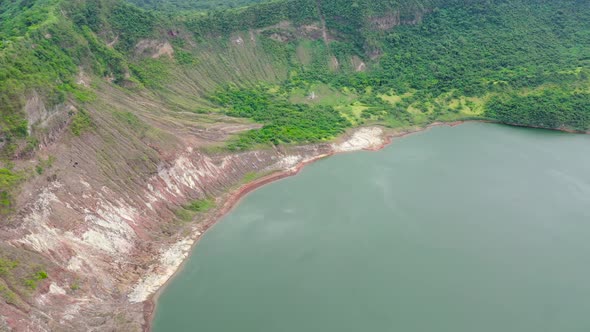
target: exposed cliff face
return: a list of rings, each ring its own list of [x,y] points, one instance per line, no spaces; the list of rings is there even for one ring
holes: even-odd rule
[[[10,222],[11,227],[1,233],[3,242],[19,250],[30,252],[38,259],[51,262],[47,272],[50,276],[30,298],[23,297],[23,305],[0,305],[0,313],[5,319],[5,324],[16,330],[48,331],[139,330],[146,324],[144,306],[153,294],[176,270],[187,255],[192,245],[207,228],[228,206],[232,190],[238,188],[249,173],[263,174],[282,171],[292,171],[301,163],[339,151],[349,151],[382,145],[382,129],[361,129],[342,144],[326,144],[232,154],[206,154],[189,146],[179,149],[170,161],[160,163],[154,173],[141,182],[121,185],[96,180],[83,164],[71,170],[63,169],[60,176],[40,181],[29,195],[28,202]],[[207,197],[216,197],[218,209],[187,223],[175,221],[174,209],[192,200]]]
[[[372,28],[379,31],[385,31],[390,30],[395,27],[401,25],[412,25],[421,23],[424,15],[431,11],[431,9],[425,9],[417,9],[411,13],[413,14],[406,17],[402,17],[400,11],[397,11],[380,16],[375,16],[368,19]]]

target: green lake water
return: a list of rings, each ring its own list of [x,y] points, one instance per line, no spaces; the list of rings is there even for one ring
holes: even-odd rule
[[[345,331],[454,332],[590,332],[590,136],[478,123],[471,123],[455,127],[439,127],[401,139],[379,152],[361,152],[337,155],[308,166],[298,175],[266,186],[249,195],[202,238],[184,268],[159,297],[153,328],[157,332],[201,331],[206,332],[341,332]]]

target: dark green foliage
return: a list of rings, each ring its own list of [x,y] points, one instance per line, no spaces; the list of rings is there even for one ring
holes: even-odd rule
[[[242,89],[230,87],[215,93],[210,99],[225,108],[226,115],[238,117],[249,118],[264,124],[263,128],[245,133],[240,135],[237,141],[231,143],[230,148],[236,150],[246,149],[258,144],[303,143],[315,142],[333,137],[343,132],[351,124],[330,106],[312,106],[301,104],[291,104],[284,98],[270,94],[261,87],[252,89]]]
[[[140,10],[134,6],[123,3],[120,3],[116,5],[109,18],[114,30],[120,33],[120,41],[117,45],[117,48],[123,50],[128,50],[132,49],[140,38],[145,38],[152,34],[156,21],[156,17],[151,13],[146,11]]]
[[[426,90],[435,95],[453,90],[466,95],[481,95],[491,91],[503,91],[509,89],[531,88],[550,83],[568,84],[579,79],[575,71],[577,67],[589,65],[587,54],[590,54],[590,9],[588,5],[569,1],[546,2],[517,0],[509,2],[496,1],[490,2],[478,2],[468,5],[463,3],[442,8],[427,16],[423,24],[414,26],[402,26],[386,36],[384,46],[387,52],[380,62],[380,68],[370,75],[370,84],[393,87],[399,90],[404,90],[409,88]]]
[[[213,35],[228,35],[232,32],[267,27],[278,23],[285,20],[289,20],[297,23],[301,23],[315,21],[319,19],[315,0],[289,0],[265,3],[240,9],[208,12],[206,15],[200,14],[189,15],[185,23],[188,29],[194,33],[197,38],[201,39]]]
[[[32,27],[45,21],[47,14],[47,6],[55,3],[55,1],[49,0],[41,0],[37,1],[27,0],[15,0],[11,1],[3,1],[0,5],[0,31],[2,38],[17,36],[21,36],[28,32]]]
[[[110,76],[114,77],[114,82],[118,84],[122,83],[128,70],[128,65],[123,55],[117,51],[106,46],[103,41],[99,40],[87,25],[81,28],[81,33],[88,43],[88,47],[92,52],[92,56],[93,60],[92,65],[95,73],[105,77]]]
[[[267,1],[269,0],[131,0],[129,1],[137,5],[148,9],[152,9],[169,12],[175,12],[181,10],[210,10],[240,7],[255,3]]]
[[[493,118],[505,123],[548,128],[569,128],[577,130],[586,131],[590,129],[590,93],[585,93],[565,91],[558,89],[553,90],[546,90],[541,93],[523,96],[517,95],[513,95],[502,97],[497,97],[490,100],[486,106],[486,116]]]
[[[179,64],[187,66],[194,65],[198,63],[198,61],[196,57],[190,52],[185,51],[181,49],[175,49],[174,57]]]

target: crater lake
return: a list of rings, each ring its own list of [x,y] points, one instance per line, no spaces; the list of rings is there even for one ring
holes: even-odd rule
[[[439,127],[398,139],[380,152],[358,152],[333,156],[308,166],[298,175],[265,186],[248,195],[201,239],[183,268],[159,295],[153,326],[153,331],[258,332],[402,331],[407,332],[488,332],[590,331],[590,136],[481,123],[468,123],[455,127]]]

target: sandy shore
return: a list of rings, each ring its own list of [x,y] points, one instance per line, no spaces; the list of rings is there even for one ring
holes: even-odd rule
[[[427,130],[434,127],[441,126],[448,126],[453,127],[464,123],[467,121],[457,121],[453,122],[435,122],[425,127],[398,131],[392,130],[388,132],[382,131],[381,144],[359,149],[334,149],[333,152],[317,156],[303,161],[291,168],[273,173],[255,180],[240,187],[238,189],[218,198],[218,202],[221,202],[220,207],[216,209],[206,216],[201,223],[201,233],[192,245],[191,252],[207,230],[211,228],[218,221],[235,207],[243,197],[255,190],[267,184],[298,174],[304,167],[321,159],[342,153],[353,152],[361,150],[372,151],[378,151],[391,144],[394,138],[399,138]],[[149,332],[151,329],[158,298],[161,293],[172,279],[183,269],[184,265],[188,259],[188,257],[176,271],[148,300],[144,302],[144,311],[145,323],[143,327],[143,332]]]

